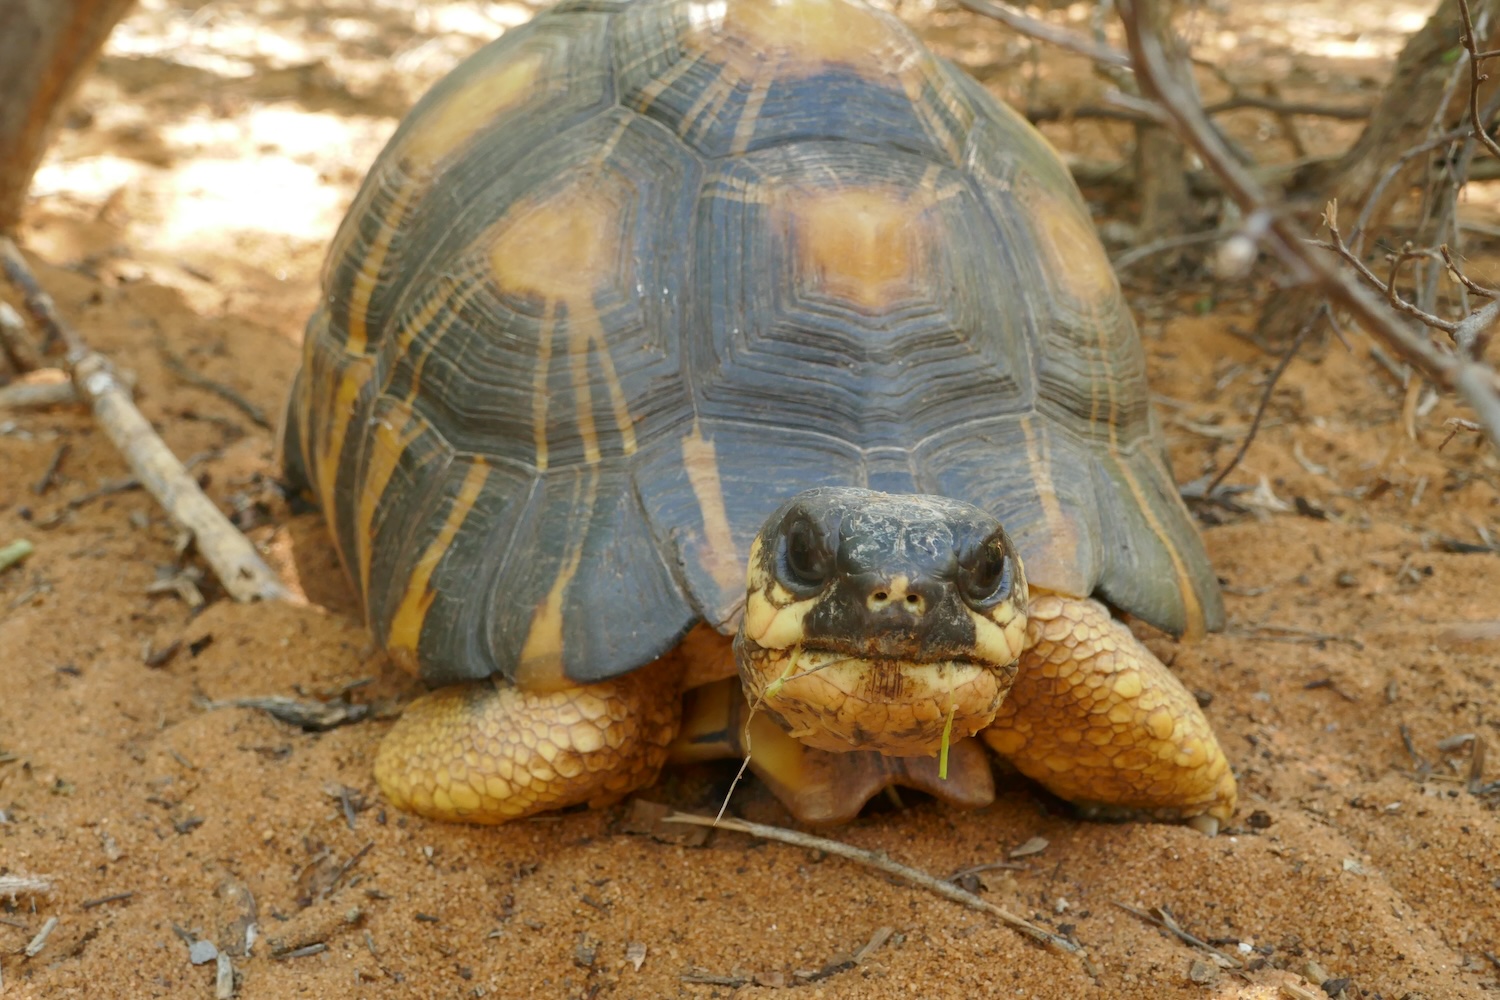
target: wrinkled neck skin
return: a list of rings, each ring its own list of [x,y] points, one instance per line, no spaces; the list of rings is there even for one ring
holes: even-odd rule
[[[916,661],[862,656],[805,648],[773,649],[761,646],[741,633],[735,640],[736,664],[752,711],[764,711],[803,744],[827,751],[874,750],[893,756],[930,756],[938,754],[945,742],[976,733],[991,723],[1015,677],[1015,662],[1000,667],[961,660]]]

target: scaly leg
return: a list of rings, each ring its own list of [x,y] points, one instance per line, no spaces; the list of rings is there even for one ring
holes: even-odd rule
[[[682,664],[672,655],[630,674],[604,682],[545,693],[523,691],[498,678],[435,690],[413,701],[382,742],[375,763],[375,775],[385,795],[399,808],[438,820],[493,824],[585,802],[593,806],[607,805],[654,781],[678,728],[681,705],[678,684]]]
[[[990,747],[1055,794],[1095,815],[1183,820],[1211,834],[1234,813],[1236,783],[1218,741],[1195,699],[1158,659],[1098,602],[1035,593],[1029,606],[1028,649],[1022,656],[1014,685],[991,726],[980,735]]]

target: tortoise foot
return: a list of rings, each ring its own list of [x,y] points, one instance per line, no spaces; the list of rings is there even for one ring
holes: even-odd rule
[[[789,735],[764,712],[750,713],[738,679],[730,679],[688,692],[682,733],[672,748],[672,760],[683,761],[749,757],[749,769],[760,778],[799,822],[818,826],[843,824],[855,818],[868,801],[889,788],[904,787],[927,793],[945,803],[962,808],[978,808],[992,803],[995,794],[989,758],[977,738],[955,739],[950,747],[946,777],[940,775],[938,757],[892,757],[873,751],[832,752],[809,747]]]
[[[1155,656],[1098,602],[1035,594],[1029,608],[1028,649],[1021,659],[1016,682],[991,726],[981,734],[986,743],[1025,774],[1088,815],[1103,818],[1141,818],[1187,822],[1210,834],[1234,813],[1237,785],[1220,745],[1195,699]]]
[[[398,808],[437,820],[495,824],[581,803],[604,806],[655,780],[679,724],[680,706],[674,681],[654,665],[610,681],[542,693],[523,691],[502,680],[489,680],[439,689],[414,700],[382,742],[375,763],[375,775],[386,797]]]

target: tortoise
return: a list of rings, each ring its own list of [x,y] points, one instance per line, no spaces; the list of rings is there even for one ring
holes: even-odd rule
[[[922,43],[896,18],[859,0],[567,0],[477,51],[420,100],[374,163],[330,248],[282,432],[284,477],[319,504],[377,642],[428,685],[383,739],[374,767],[381,790],[396,806],[435,819],[493,824],[566,806],[609,804],[654,781],[665,762],[750,754],[750,766],[801,821],[840,823],[893,784],[973,807],[994,799],[989,748],[1086,815],[1189,822],[1211,834],[1235,809],[1235,778],[1200,706],[1121,620],[1127,615],[1179,636],[1220,628],[1223,603],[1201,540],[1177,492],[1148,396],[1143,347],[1081,195],[1057,153],[1031,125]]]

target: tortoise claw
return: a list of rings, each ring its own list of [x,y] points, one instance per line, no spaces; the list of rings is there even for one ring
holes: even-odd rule
[[[1215,817],[1205,814],[1200,814],[1185,821],[1187,825],[1198,831],[1207,837],[1216,837],[1220,827],[1220,821]]]

